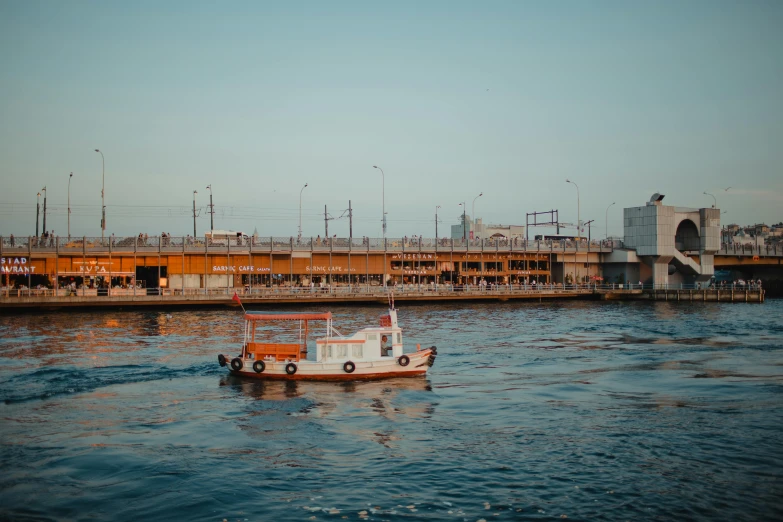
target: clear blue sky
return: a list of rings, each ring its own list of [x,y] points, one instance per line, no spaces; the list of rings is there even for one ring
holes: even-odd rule
[[[478,194],[475,214],[489,223],[524,224],[526,212],[559,209],[562,222],[577,222],[577,193],[566,177],[579,184],[582,220],[595,219],[594,236],[602,237],[609,203],[609,234],[622,234],[622,207],[642,205],[654,191],[666,194],[665,203],[689,207],[710,206],[715,193],[725,223],[778,222],[783,213],[783,1],[444,2],[46,2],[6,0],[0,6],[0,234],[34,234],[36,193],[47,185],[49,213],[46,227],[65,235],[68,175],[71,171],[72,235],[100,235],[101,158],[94,148],[104,151],[108,234],[192,234],[192,190],[198,190],[198,235],[209,228],[207,183],[214,189],[216,227],[279,236],[296,235],[301,186],[304,235],[324,234],[323,205],[337,218],[352,200],[355,236],[381,237],[382,178],[373,165],[384,167],[388,236],[433,235],[435,207],[440,204],[441,236]],[[347,218],[329,221],[330,234],[349,235]]]

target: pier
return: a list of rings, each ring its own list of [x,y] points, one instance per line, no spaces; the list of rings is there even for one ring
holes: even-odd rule
[[[94,308],[103,309],[113,308],[208,307],[239,307],[233,299],[234,291],[246,307],[336,304],[387,304],[391,292],[398,303],[438,303],[462,301],[477,302],[543,301],[548,300],[583,300],[612,301],[625,300],[754,303],[763,303],[766,296],[762,288],[730,289],[662,288],[619,288],[615,285],[575,286],[570,287],[553,284],[534,288],[529,285],[505,285],[486,289],[467,286],[442,285],[423,288],[414,286],[406,287],[337,287],[314,290],[295,288],[214,290],[201,292],[185,292],[163,289],[158,296],[140,292],[135,295],[102,295],[84,290],[80,296],[78,291],[71,294],[44,290],[16,290],[12,293],[6,292],[0,300],[0,311],[10,313],[18,311]]]

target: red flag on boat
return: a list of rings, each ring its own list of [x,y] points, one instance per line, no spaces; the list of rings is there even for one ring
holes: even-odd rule
[[[242,308],[243,312],[245,311],[244,306],[243,306],[239,297],[236,292],[235,292],[232,298],[232,300],[237,302],[240,306]]]

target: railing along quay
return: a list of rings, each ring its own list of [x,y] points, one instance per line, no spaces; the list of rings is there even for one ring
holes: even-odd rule
[[[205,305],[234,305],[233,296],[235,292],[247,305],[262,304],[294,304],[386,302],[391,292],[399,302],[418,301],[427,302],[465,300],[500,301],[534,299],[540,300],[585,298],[603,300],[648,300],[710,302],[764,302],[764,290],[756,285],[735,286],[727,288],[700,288],[695,285],[677,285],[659,286],[633,284],[579,285],[546,284],[538,285],[441,285],[403,285],[385,288],[368,285],[350,285],[319,288],[292,287],[241,289],[164,289],[149,296],[144,288],[130,294],[129,289],[112,289],[105,295],[99,295],[95,289],[57,290],[44,289],[6,290],[0,296],[0,309],[52,308]]]

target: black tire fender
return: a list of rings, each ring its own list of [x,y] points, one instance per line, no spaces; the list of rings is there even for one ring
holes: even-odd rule
[[[347,361],[343,366],[344,371],[349,374],[354,372],[356,368],[356,364],[351,361]]]
[[[219,364],[221,367],[225,367],[227,363],[226,358],[223,354],[219,354],[218,356],[218,360]]]
[[[243,367],[243,363],[241,359],[237,357],[231,360],[231,368],[236,371],[240,371]]]
[[[262,373],[265,369],[265,365],[264,361],[258,360],[253,363],[253,370],[257,373]]]
[[[288,375],[292,375],[296,373],[298,369],[296,364],[292,363],[288,363],[285,368],[285,370]]]
[[[409,357],[407,355],[403,355],[398,358],[398,363],[399,365],[404,367],[408,365],[410,361]]]

